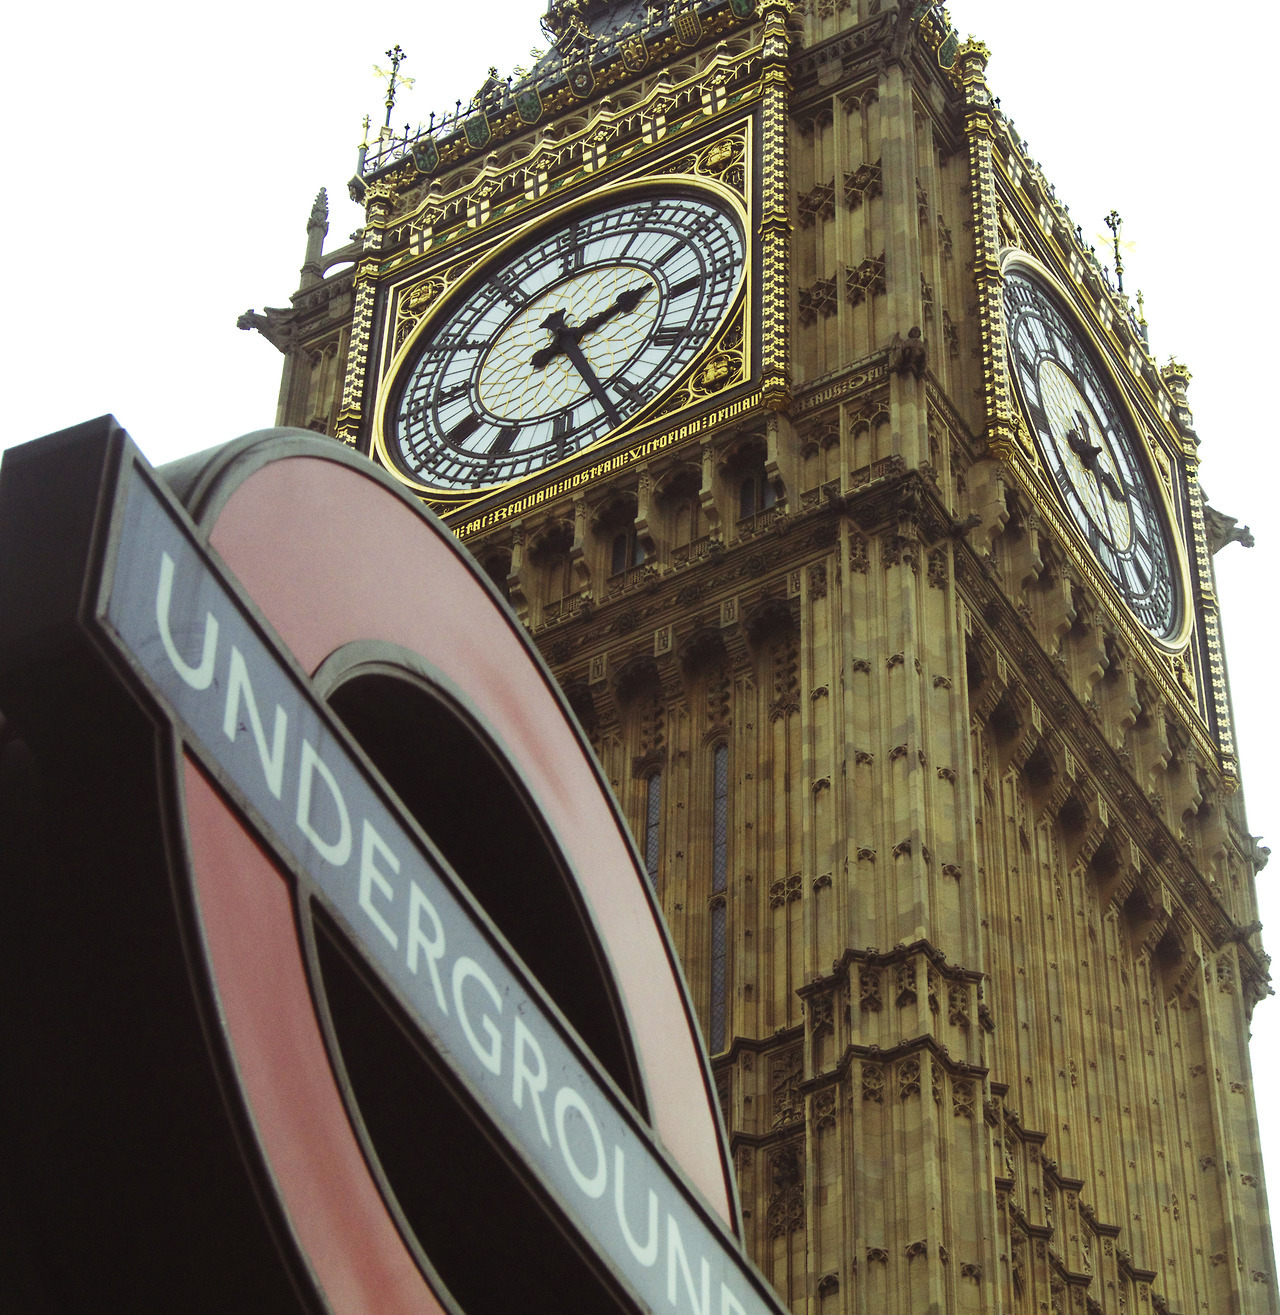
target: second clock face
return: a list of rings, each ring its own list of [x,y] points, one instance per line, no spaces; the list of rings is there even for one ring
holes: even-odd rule
[[[1158,498],[1145,473],[1129,423],[1079,331],[1071,324],[1046,286],[1017,267],[1006,274],[1004,300],[1011,360],[1024,406],[1046,466],[1059,495],[1100,564],[1140,621],[1157,639],[1169,638],[1180,622],[1179,591]]]
[[[420,344],[388,412],[387,450],[405,474],[429,487],[455,491],[504,484],[561,460],[607,437],[673,382],[708,344],[734,301],[746,261],[742,224],[731,207],[708,195],[638,195],[552,226],[486,268]]]

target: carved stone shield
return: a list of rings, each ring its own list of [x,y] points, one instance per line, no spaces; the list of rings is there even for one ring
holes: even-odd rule
[[[426,174],[432,173],[439,166],[439,156],[437,147],[434,139],[430,137],[425,137],[413,143],[411,149],[414,164],[419,171]]]

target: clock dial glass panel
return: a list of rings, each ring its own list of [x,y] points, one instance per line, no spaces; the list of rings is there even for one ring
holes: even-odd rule
[[[734,302],[746,263],[742,223],[733,209],[710,196],[639,196],[575,217],[534,237],[475,278],[417,349],[388,414],[388,451],[406,475],[434,488],[460,490],[507,483],[564,459],[605,438],[668,387],[708,345]]]
[[[1048,288],[1021,268],[1007,272],[1003,296],[1011,361],[1021,401],[1056,491],[1096,558],[1142,624],[1158,639],[1169,638],[1179,626],[1181,603],[1159,500],[1142,464],[1130,424],[1079,330],[1071,324]]]

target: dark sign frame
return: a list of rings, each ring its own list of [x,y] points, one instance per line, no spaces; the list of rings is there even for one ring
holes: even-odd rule
[[[275,1249],[304,1308],[357,1309],[358,1292],[339,1293],[296,1226],[311,1202],[289,1198],[280,1166],[266,1149],[273,1133],[237,1059],[236,1020],[222,973],[240,951],[218,931],[208,892],[220,865],[198,852],[205,842],[241,854],[220,869],[234,885],[252,865],[289,873],[299,894],[296,915],[315,981],[316,940],[307,911],[319,901],[345,944],[357,947],[402,1021],[418,1027],[426,1054],[623,1308],[646,1309],[660,1302],[728,1315],[780,1307],[614,1079],[606,1073],[352,738],[318,699],[309,673],[115,423],[106,418],[7,454],[0,489],[0,701],[50,779],[84,781],[84,754],[100,769],[131,704],[146,706],[163,804],[140,811],[161,824],[187,972],[199,980],[203,1035],[225,1103],[240,1110],[232,1132]],[[215,542],[239,490],[287,468],[351,493],[357,486],[395,503],[394,517],[411,505],[387,477],[318,440],[280,432],[254,436],[171,474]],[[453,1307],[387,1186],[338,1057],[341,1092],[380,1197],[426,1286],[379,1302],[380,1310]],[[375,643],[350,657],[410,669],[436,694],[468,711],[467,692],[428,659]],[[629,1226],[620,1186],[612,1215],[589,1206],[607,1195],[628,1156],[649,1196],[649,1237],[642,1247]],[[634,1051],[620,1072],[643,1109],[663,1099]],[[31,871],[48,874],[37,853],[41,837],[19,821],[5,830]],[[385,952],[404,946],[430,971],[407,976]],[[449,943],[471,952],[452,956],[452,1004],[437,969]],[[447,542],[437,522],[412,506],[418,531]],[[297,782],[286,801],[284,767],[296,738]],[[572,868],[574,844],[548,820],[552,840]],[[67,706],[66,689],[78,685],[89,692],[80,716]],[[501,1042],[510,1041],[514,1081],[505,1093]],[[658,1193],[666,1213],[664,1264],[659,1264]],[[516,767],[519,786],[538,808],[537,787]],[[320,1006],[320,1029],[334,1050],[332,1022]],[[250,984],[244,997],[252,1014],[264,996]],[[704,1062],[696,1077],[716,1114]],[[23,1053],[47,1059],[58,1048],[36,1045]],[[217,1172],[235,1177],[223,1146]],[[649,899],[631,848],[631,874]],[[554,690],[546,669],[534,660],[539,681]],[[499,607],[486,583],[478,586],[489,607]],[[715,1157],[729,1182],[721,1139]],[[243,1218],[223,1228],[255,1232]],[[493,1019],[512,1018],[510,1039]],[[637,1036],[619,1000],[625,1032]],[[622,830],[612,805],[606,825]],[[360,797],[360,840],[352,820]],[[483,708],[468,712],[483,727]]]

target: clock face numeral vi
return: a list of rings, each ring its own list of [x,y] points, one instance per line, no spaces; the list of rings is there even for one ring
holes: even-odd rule
[[[1160,499],[1142,461],[1130,422],[1078,329],[1074,327],[1047,286],[1024,270],[1015,267],[1005,275],[1004,304],[1011,364],[1022,402],[1047,470],[1062,501],[1101,566],[1143,625],[1157,638],[1169,638],[1180,625],[1181,605]]]
[[[607,437],[666,389],[709,343],[735,301],[746,262],[743,223],[731,207],[708,194],[661,196],[642,193],[545,230],[482,271],[435,323],[413,353],[387,413],[386,449],[403,473],[429,487],[453,490],[499,485],[539,470]]]

